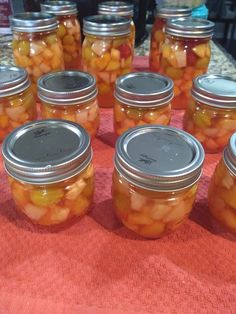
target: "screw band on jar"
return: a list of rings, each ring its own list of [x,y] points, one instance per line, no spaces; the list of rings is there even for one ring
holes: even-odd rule
[[[82,56],[83,70],[90,73],[96,78],[98,90],[98,104],[102,107],[114,107],[114,85],[117,78],[121,75],[131,72],[133,56],[133,46],[129,39],[130,27],[130,22],[128,19],[118,16],[101,16],[92,16],[84,19],[84,31],[85,37],[82,48]]]
[[[231,136],[230,140],[224,150],[222,158],[217,165],[213,175],[210,182],[208,193],[208,199],[209,209],[213,217],[223,226],[229,231],[236,234],[236,132]]]
[[[152,71],[159,72],[160,64],[160,60],[161,46],[165,39],[165,27],[168,19],[172,18],[189,17],[190,17],[192,11],[190,7],[184,6],[164,5],[160,5],[162,6],[157,6],[157,12],[155,21],[152,29],[151,36],[150,49],[149,62],[150,68]]]
[[[112,193],[115,212],[119,218],[127,228],[147,238],[157,238],[177,229],[187,218],[192,208],[196,196],[197,186],[197,182],[201,175],[204,152],[199,142],[186,133],[177,129],[163,126],[152,126],[136,127],[123,134],[117,141],[115,154]]]
[[[174,80],[174,93],[175,95],[172,104],[174,109],[186,109],[188,104],[190,101],[190,93],[192,85],[192,81],[194,78],[207,72],[207,70],[210,60],[211,54],[210,43],[209,41],[213,33],[214,23],[206,20],[194,18],[182,18],[178,19],[168,20],[166,28],[166,37],[165,41],[162,45],[161,49],[160,64],[161,64],[160,71]]]
[[[227,144],[230,137],[236,130],[236,81],[229,77],[221,75],[210,75],[206,74],[198,77],[193,81],[192,94],[192,99],[185,113],[184,120],[184,129],[196,137],[202,144],[207,153],[214,153],[221,152]]]
[[[2,150],[5,168],[9,176],[9,181],[13,197],[18,209],[28,217],[33,222],[42,225],[53,225],[62,223],[75,216],[81,216],[87,213],[92,201],[94,186],[94,174],[91,162],[92,156],[92,151],[89,137],[85,130],[78,124],[62,120],[43,120],[30,123],[17,129],[10,134],[3,143]]]
[[[31,85],[27,71],[22,68],[11,66],[0,66],[0,142],[4,139],[6,135],[10,133],[14,128],[18,127],[23,124],[36,119],[36,107],[35,100],[32,94]]]
[[[42,76],[38,81],[38,96],[41,101],[42,118],[47,119],[63,119],[78,123],[84,127],[93,138],[96,134],[99,126],[99,110],[96,99],[97,93],[96,82],[93,76],[88,73],[77,71],[62,71],[60,72],[52,73]]]
[[[59,26],[57,32],[58,37],[60,38],[62,43],[65,66],[65,70],[72,69],[80,69],[81,65],[81,41],[80,26],[79,22],[77,18],[77,4],[69,1],[49,1],[40,4],[42,12],[47,12],[56,15],[59,22]]]
[[[119,77],[116,82],[115,95],[116,101],[114,109],[114,127],[117,135],[121,135],[125,131],[131,127],[144,124],[170,124],[171,108],[170,102],[173,97],[173,82],[168,78],[164,76],[149,72],[138,72],[136,73],[132,73]]]

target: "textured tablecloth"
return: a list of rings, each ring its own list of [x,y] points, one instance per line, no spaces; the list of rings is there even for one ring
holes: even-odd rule
[[[62,314],[86,313],[204,313],[236,313],[236,246],[235,237],[227,233],[212,220],[208,214],[206,197],[209,179],[221,155],[207,155],[196,204],[188,221],[177,232],[158,240],[146,240],[135,235],[120,224],[113,213],[110,193],[115,137],[112,132],[112,110],[101,110],[101,126],[98,136],[92,143],[94,151],[94,162],[96,170],[96,189],[94,205],[89,215],[70,223],[67,227],[50,229],[37,227],[25,220],[23,216],[16,211],[12,200],[1,160],[0,171],[0,314],[15,313],[19,314],[44,313]],[[182,112],[174,112],[171,125],[181,127]],[[138,58],[135,63],[144,68],[146,59]]]

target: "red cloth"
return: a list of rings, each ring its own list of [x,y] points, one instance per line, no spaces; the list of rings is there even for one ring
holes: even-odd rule
[[[131,233],[117,221],[113,212],[110,191],[115,138],[112,132],[112,110],[101,110],[102,119],[99,134],[92,144],[94,149],[94,162],[96,169],[96,184],[95,203],[89,215],[68,225],[67,228],[49,229],[34,226],[15,210],[2,164],[0,166],[0,233],[0,314],[50,313],[55,314],[93,313],[211,313],[236,313],[236,247],[235,238],[224,231],[211,219],[207,211],[207,187],[216,163],[221,155],[207,155],[197,201],[189,220],[176,232],[159,240],[146,240]],[[172,125],[181,127],[182,112],[174,112]],[[137,64],[143,66],[147,59],[139,58]]]

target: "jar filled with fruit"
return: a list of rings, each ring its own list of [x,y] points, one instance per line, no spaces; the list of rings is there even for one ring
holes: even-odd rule
[[[136,72],[119,77],[116,82],[115,95],[116,100],[114,108],[114,129],[116,134],[120,135],[130,128],[141,125],[148,124],[154,124],[167,125],[170,123],[171,115],[171,100],[173,97],[173,81],[165,76],[150,72]]]
[[[228,230],[236,235],[236,132],[231,137],[229,142],[224,151],[222,158],[216,167],[215,171],[209,185],[208,198],[209,209],[213,217],[222,225]]]
[[[130,21],[125,18],[117,16],[97,15],[84,18],[83,30],[85,37],[82,47],[82,59],[83,69],[93,75],[97,79],[98,95],[98,104],[102,107],[114,107],[114,87],[116,79],[121,75],[129,73],[132,69],[133,51],[131,43],[129,38],[130,34]]]
[[[229,77],[226,77],[222,75],[211,75],[205,74],[194,79],[192,90],[192,99],[189,104],[184,116],[183,125],[185,130],[193,135],[200,141],[204,148],[206,153],[217,153],[223,151],[231,136],[236,130],[236,81]]]
[[[17,127],[21,126],[23,124],[36,119],[36,106],[35,99],[32,92],[31,85],[28,74],[26,70],[22,68],[10,66],[0,66],[0,144],[7,134]]]
[[[61,39],[63,50],[65,69],[73,69],[75,70],[80,68],[81,64],[81,34],[80,25],[77,16],[77,7],[76,3],[68,1],[47,1],[40,4],[41,8],[41,11],[56,15],[57,19],[59,22],[59,27],[57,31],[57,36]]]
[[[106,1],[98,4],[98,14],[105,15],[113,15],[117,16],[118,15],[129,19],[130,21],[130,39],[133,46],[134,48],[135,42],[135,25],[133,21],[134,9],[134,5],[131,3],[129,3],[121,1]]]
[[[63,52],[61,42],[56,33],[58,28],[58,23],[56,17],[50,14],[42,13],[29,12],[25,13],[18,13],[12,16],[11,21],[11,25],[13,33],[13,53],[15,64],[26,69],[30,76],[32,83],[35,96],[37,93],[37,89],[36,84],[38,79],[41,75],[52,71],[63,70],[64,66]]]
[[[187,6],[165,5],[160,5],[162,6],[157,6],[157,11],[155,21],[152,28],[151,35],[150,50],[149,61],[149,65],[151,70],[157,72],[159,72],[160,66],[160,56],[161,46],[162,44],[165,40],[165,27],[168,19],[171,19],[183,17],[190,17],[191,15],[192,10],[191,8]]]
[[[166,35],[165,41],[161,48],[160,65],[160,72],[163,73],[173,79],[174,83],[174,93],[175,95],[172,104],[174,109],[186,109],[191,97],[192,80],[197,76],[201,75],[207,72],[208,67],[211,55],[210,44],[210,40],[213,34],[214,23],[203,19],[193,18],[180,18],[178,19],[168,20],[167,25],[165,29]]]
[[[192,209],[196,196],[198,181],[201,176],[204,157],[204,151],[200,143],[193,137],[184,131],[165,126],[153,126],[142,126],[130,129],[118,138],[116,146],[115,161],[114,159],[115,167],[113,175],[112,194],[115,211],[118,217],[127,228],[142,236],[149,238],[157,238],[177,229],[184,223]]]
[[[89,136],[85,130],[78,124],[62,120],[42,120],[36,122],[27,124],[13,131],[5,140],[2,147],[3,158],[8,176],[13,199],[14,199],[17,209],[21,212],[33,222],[37,224],[48,226],[64,223],[73,217],[81,216],[87,213],[92,201],[94,186],[94,175],[92,163],[92,153]]]
[[[54,73],[46,74],[38,80],[38,96],[41,102],[41,114],[43,119],[63,119],[78,123],[85,128],[91,137],[92,139],[96,135],[99,125],[99,109],[96,98],[97,94],[96,82],[93,76],[87,73],[78,71],[60,71]]]

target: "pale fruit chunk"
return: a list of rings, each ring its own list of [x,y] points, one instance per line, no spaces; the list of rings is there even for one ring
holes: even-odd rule
[[[185,215],[188,211],[184,202],[182,201],[180,202],[179,202],[177,206],[171,208],[171,211],[164,218],[164,222],[167,222],[176,221],[184,217]]]
[[[65,221],[67,218],[70,212],[70,209],[68,208],[62,208],[58,206],[54,206],[53,208],[52,206],[52,214],[50,216],[51,220],[55,223],[59,223]]]
[[[102,56],[105,52],[109,50],[111,46],[111,43],[107,41],[100,40],[96,40],[92,45],[91,47],[93,52],[97,54],[98,56]]]
[[[137,212],[133,212],[128,215],[127,222],[134,225],[136,224],[137,225],[149,225],[153,223],[153,220],[149,217],[141,213]]]
[[[147,200],[146,197],[143,196],[137,193],[132,193],[131,196],[131,206],[132,210],[136,211],[140,211],[145,204]]]
[[[82,179],[80,179],[73,184],[68,187],[68,192],[67,192],[65,197],[68,199],[73,200],[75,200],[81,193],[85,187],[86,186],[86,182]]]
[[[18,121],[21,114],[25,112],[25,108],[23,106],[19,106],[19,107],[6,108],[5,110],[9,118],[14,121]]]
[[[76,122],[80,124],[83,124],[87,122],[88,120],[88,111],[86,110],[82,110],[84,111],[81,111],[77,113],[76,114]]]
[[[26,215],[30,218],[34,220],[38,220],[42,218],[46,213],[47,212],[47,208],[43,207],[39,207],[32,204],[28,204],[24,207],[24,211]]]
[[[180,51],[175,51],[175,56],[177,63],[178,67],[185,67],[187,63],[186,51],[184,50],[178,50]]]
[[[191,50],[193,50],[195,54],[201,58],[205,57],[207,51],[206,50],[206,46],[207,48],[206,44],[201,44],[196,46]]]
[[[160,220],[164,218],[164,216],[168,214],[172,208],[170,205],[166,204],[161,204],[161,201],[156,201],[156,203],[150,210],[150,217],[155,220]]]

